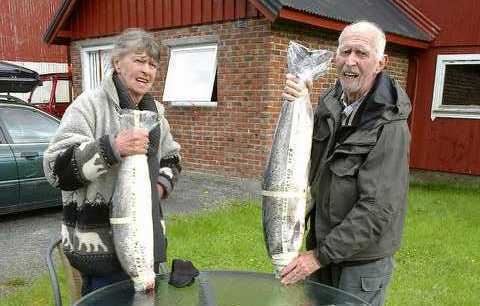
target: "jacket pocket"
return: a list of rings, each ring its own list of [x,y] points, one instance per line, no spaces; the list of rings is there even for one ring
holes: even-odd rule
[[[380,290],[384,288],[388,285],[390,277],[388,274],[387,276],[375,277],[361,277],[361,287],[362,291],[367,292],[374,292]]]
[[[356,155],[349,155],[345,158],[342,158],[332,161],[330,165],[330,169],[335,175],[339,177],[356,176],[363,160],[362,156]]]
[[[330,200],[329,203],[330,218],[332,225],[336,225],[341,222],[352,208],[357,200],[357,175],[363,161],[363,157],[360,155],[346,155],[348,156],[331,161],[329,168],[331,172]]]

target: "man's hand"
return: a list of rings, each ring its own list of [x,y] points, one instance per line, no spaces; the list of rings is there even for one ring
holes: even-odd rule
[[[147,153],[149,141],[148,136],[148,131],[144,129],[138,128],[133,128],[120,131],[117,135],[115,139],[115,144],[119,153],[122,157],[131,155],[140,154],[145,154]]]
[[[281,283],[285,285],[292,284],[305,279],[308,276],[320,268],[321,266],[318,260],[315,256],[312,250],[305,252],[301,253],[281,271]]]
[[[295,76],[291,74],[286,74],[286,82],[284,90],[282,97],[291,102],[295,101],[294,100],[309,94],[312,89],[312,81],[310,80],[304,82],[299,79]]]

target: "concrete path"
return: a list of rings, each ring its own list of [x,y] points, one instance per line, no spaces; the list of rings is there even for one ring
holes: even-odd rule
[[[187,172],[182,174],[173,193],[165,202],[163,206],[166,214],[175,213],[187,213],[215,207],[222,203],[232,200],[260,200],[260,193],[261,185],[260,181],[248,179],[229,178],[199,173]]]

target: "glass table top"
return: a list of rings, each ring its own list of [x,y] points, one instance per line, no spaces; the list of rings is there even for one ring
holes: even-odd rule
[[[321,284],[309,281],[302,282],[294,285],[284,286],[271,274],[248,272],[226,271],[207,271],[201,273],[190,287],[177,288],[168,284],[168,279],[158,276],[155,290],[147,293],[136,293],[133,288],[132,282],[128,280],[111,285],[93,292],[79,300],[75,305],[79,306],[110,305],[119,306],[123,305],[136,306],[173,306],[177,305],[188,306],[290,306],[345,305],[369,305],[358,298],[343,291]]]

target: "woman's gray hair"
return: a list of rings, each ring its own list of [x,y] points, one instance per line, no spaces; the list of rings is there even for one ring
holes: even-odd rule
[[[116,39],[112,50],[111,57],[112,66],[114,66],[115,61],[119,60],[126,55],[130,53],[140,53],[145,52],[149,56],[157,63],[159,62],[160,58],[160,47],[152,34],[147,32],[142,29],[136,28],[128,28],[121,33]]]
[[[369,32],[374,34],[374,40],[376,56],[380,61],[383,57],[386,44],[386,39],[384,31],[376,24],[372,22],[363,20],[351,24],[345,27],[341,33],[338,39],[339,47],[341,44],[342,39],[343,41],[343,36],[345,32],[349,31],[358,32]],[[339,51],[337,48],[337,52]]]

